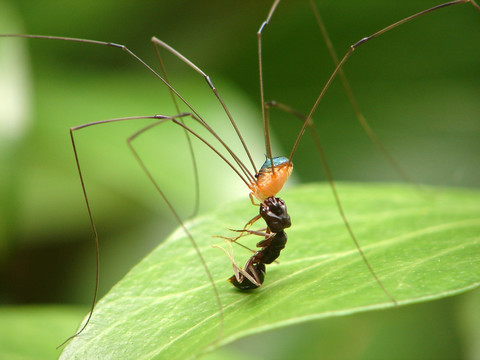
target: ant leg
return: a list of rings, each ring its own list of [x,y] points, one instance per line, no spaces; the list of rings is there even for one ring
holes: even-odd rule
[[[272,233],[270,232],[268,232],[268,228],[262,228],[257,230],[237,229],[227,229],[233,232],[237,232],[246,233],[248,234],[242,234],[241,236],[255,235],[262,236],[268,236]]]
[[[220,249],[225,253],[230,260],[232,264],[233,269],[235,278],[236,279],[238,283],[242,283],[244,279],[245,278],[257,286],[261,286],[260,281],[258,281],[244,269],[240,268],[236,263],[233,256],[233,249],[231,245],[231,243],[229,243],[230,249],[230,253],[225,249],[223,247],[216,245],[212,245],[212,247]],[[258,275],[255,270],[254,277],[255,275],[258,279]],[[248,260],[247,263],[248,265]]]

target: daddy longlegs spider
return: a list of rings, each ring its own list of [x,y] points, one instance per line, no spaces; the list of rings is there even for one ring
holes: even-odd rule
[[[282,105],[279,106],[282,107]],[[315,118],[316,118],[316,117],[315,116]],[[218,264],[217,263],[217,265],[218,265]]]

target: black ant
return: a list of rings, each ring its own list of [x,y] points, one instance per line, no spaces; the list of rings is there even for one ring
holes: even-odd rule
[[[265,236],[266,237],[255,245],[262,249],[254,253],[246,263],[243,269],[237,270],[235,263],[234,265],[235,273],[227,280],[240,290],[249,290],[258,288],[264,281],[266,271],[265,264],[270,264],[278,258],[281,252],[285,247],[287,240],[287,235],[283,229],[291,227],[291,220],[285,203],[282,199],[271,196],[263,201],[260,206],[259,215],[254,218],[247,223],[246,227],[262,217],[265,221],[267,225],[266,232],[259,231],[241,230],[239,231],[257,235]]]

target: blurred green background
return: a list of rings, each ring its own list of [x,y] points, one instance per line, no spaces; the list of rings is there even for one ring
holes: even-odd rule
[[[68,134],[69,127],[99,120],[124,116],[176,113],[168,93],[156,79],[120,50],[76,43],[1,38],[0,43],[0,187],[0,300],[2,304],[80,304],[78,320],[69,320],[73,330],[91,300],[95,267],[93,241]],[[419,19],[359,48],[344,68],[365,116],[391,153],[416,182],[437,185],[478,187],[480,183],[479,157],[480,149],[480,13],[468,5],[459,5]],[[258,166],[263,162],[263,152],[255,33],[268,12],[271,1],[225,1],[220,4],[170,1],[87,1],[77,2],[0,0],[0,32],[58,35],[109,41],[124,44],[150,64],[157,66],[150,38],[154,35],[170,44],[209,74],[244,133]],[[127,148],[124,140],[147,122],[98,126],[77,132],[77,146],[101,243],[101,291],[102,295],[177,225]],[[306,325],[301,329],[288,329],[246,340],[239,347],[255,340],[269,348],[293,334],[322,338],[326,332],[339,336],[330,343],[305,353],[305,358],[316,359],[324,351],[337,358],[381,358],[380,354],[399,343],[409,358],[453,358],[473,356],[471,337],[479,328],[466,326],[461,314],[471,298],[465,296],[394,312],[376,313]],[[284,102],[307,114],[333,67],[307,1],[283,1],[264,35],[264,70],[266,99]],[[322,102],[315,117],[333,176],[337,181],[400,181],[399,176],[365,135],[355,118],[341,86],[336,82]],[[364,1],[323,1],[318,5],[339,56],[353,43],[401,18],[439,3],[419,0],[398,2]],[[184,218],[191,213],[194,195],[191,165],[182,132],[167,124],[137,140],[138,149]],[[222,136],[239,149],[218,103],[199,75],[171,56],[164,55],[172,83],[215,128],[219,127]],[[245,187],[224,165],[200,146],[196,146],[200,166],[202,211],[246,195]],[[325,177],[307,133],[295,157],[295,182],[323,181]],[[300,124],[289,116],[273,110],[274,153],[288,155]],[[334,352],[347,346],[357,349],[351,353]],[[353,334],[365,333],[367,328],[374,335],[358,338]],[[290,347],[300,359],[298,342]],[[401,331],[390,333],[384,329],[396,329],[401,318]],[[419,333],[411,340],[411,326]],[[388,341],[381,334],[392,334]],[[431,331],[440,327],[442,334]]]

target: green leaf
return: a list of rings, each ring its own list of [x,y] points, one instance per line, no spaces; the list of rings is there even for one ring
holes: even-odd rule
[[[233,273],[228,259],[220,249],[212,248],[211,244],[227,245],[221,240],[210,235],[230,235],[226,227],[239,228],[257,213],[247,199],[220,207],[216,211],[186,223],[207,262],[219,292],[224,312],[223,333],[215,296],[201,263],[183,231],[179,229],[134,268],[98,303],[90,323],[82,334],[71,341],[62,354],[62,358],[89,358],[184,359],[193,357],[248,335],[310,320],[385,308],[394,306],[372,277],[353,244],[340,217],[328,185],[308,185],[286,191],[281,195],[287,203],[293,226],[288,230],[289,241],[277,264],[268,265],[265,283],[260,289],[250,292],[239,292],[225,280]],[[380,184],[364,185],[339,184],[338,189],[347,217],[371,265],[400,306],[453,295],[478,287],[480,280],[480,193],[471,190],[453,189],[427,189],[422,192],[405,186]],[[235,260],[242,265],[250,255],[246,250],[235,247]],[[251,236],[243,241],[252,248],[260,238]],[[261,227],[260,221],[254,228]]]

